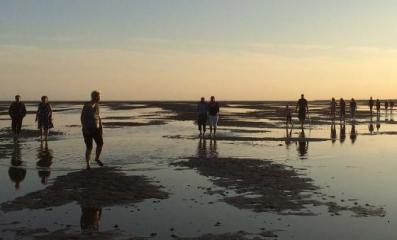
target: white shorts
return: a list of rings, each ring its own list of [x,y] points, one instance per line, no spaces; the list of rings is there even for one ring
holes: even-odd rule
[[[217,114],[216,116],[208,115],[208,122],[209,126],[213,127],[217,127],[218,119],[219,121],[219,117]]]

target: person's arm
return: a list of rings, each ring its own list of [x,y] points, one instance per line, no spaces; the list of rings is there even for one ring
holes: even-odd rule
[[[37,110],[36,113],[35,121],[37,122],[39,117],[40,111],[40,105],[39,105]]]
[[[26,107],[24,103],[22,103],[22,117],[25,117],[27,113]]]
[[[87,108],[85,104],[84,106],[81,113],[81,119],[80,117],[81,123],[83,130],[85,129],[85,125],[86,113],[86,108]]]

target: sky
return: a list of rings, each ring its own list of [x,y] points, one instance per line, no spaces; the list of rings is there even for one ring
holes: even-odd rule
[[[49,96],[50,100],[85,100],[93,89],[100,90],[104,100],[195,100],[213,95],[220,100],[289,100],[298,98],[302,92],[309,99],[325,99],[339,97],[364,99],[373,96],[377,98],[397,98],[397,1],[387,0],[372,1],[364,0],[156,0],[0,0],[0,100],[8,100],[18,93],[26,100],[37,100],[43,95]]]

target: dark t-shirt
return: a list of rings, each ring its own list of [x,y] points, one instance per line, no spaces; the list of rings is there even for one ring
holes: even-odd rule
[[[219,112],[219,104],[216,102],[212,102],[208,103],[208,107],[207,105],[208,109],[209,115],[214,116],[216,116]]]
[[[298,101],[298,105],[297,103],[299,110],[300,113],[304,113],[306,112],[308,103],[306,99],[299,99]]]
[[[93,104],[89,102],[84,105],[81,115],[81,119],[82,127],[85,129],[97,129],[101,128],[101,120],[99,114],[99,105],[97,104],[96,103],[94,107]]]
[[[9,110],[9,115],[12,117],[10,118],[21,119],[25,117],[27,112],[26,109],[25,104],[21,102],[14,102],[10,105]]]

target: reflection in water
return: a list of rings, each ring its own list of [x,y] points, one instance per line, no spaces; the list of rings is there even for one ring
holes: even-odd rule
[[[373,134],[374,131],[373,118],[371,114],[370,122],[368,128],[370,133]]]
[[[207,140],[204,138],[200,138],[198,145],[197,152],[197,157],[201,159],[213,158],[217,158],[218,156],[217,145],[217,141],[214,139],[210,139],[209,150],[209,152],[207,148]]]
[[[48,148],[48,144],[46,141],[45,143],[41,142],[40,148],[38,148],[37,158],[38,160],[36,164],[39,169],[38,170],[38,174],[41,179],[42,184],[47,184],[48,180],[49,177],[51,172],[49,168],[52,164],[53,157],[53,153],[51,149]]]
[[[97,232],[99,231],[99,225],[102,213],[102,208],[97,208],[85,207],[81,206],[81,215],[80,224],[82,233],[88,233],[86,234]]]
[[[344,142],[346,138],[346,127],[345,122],[342,122],[340,126],[340,143],[344,143]]]
[[[356,126],[354,122],[352,122],[351,130],[350,134],[350,138],[353,145],[356,141],[357,137],[357,133]]]
[[[336,126],[334,120],[331,124],[331,132],[330,136],[331,134],[331,139],[333,144],[336,142],[337,138]]]
[[[11,157],[11,165],[8,172],[10,180],[15,183],[15,189],[19,189],[20,185],[20,184],[25,178],[26,174],[26,170],[23,165],[21,154],[21,148],[19,142],[15,142],[14,145],[13,151]]]
[[[381,126],[380,120],[380,116],[378,115],[377,114],[376,125],[377,132],[379,132],[379,130]]]
[[[292,131],[292,126],[289,130],[288,124],[286,127],[286,135],[285,140],[286,148],[289,149],[290,144],[291,146]]]
[[[304,130],[302,130],[299,135],[298,146],[298,150],[301,159],[306,159],[307,151],[308,153],[309,144],[308,140],[306,138]]]

